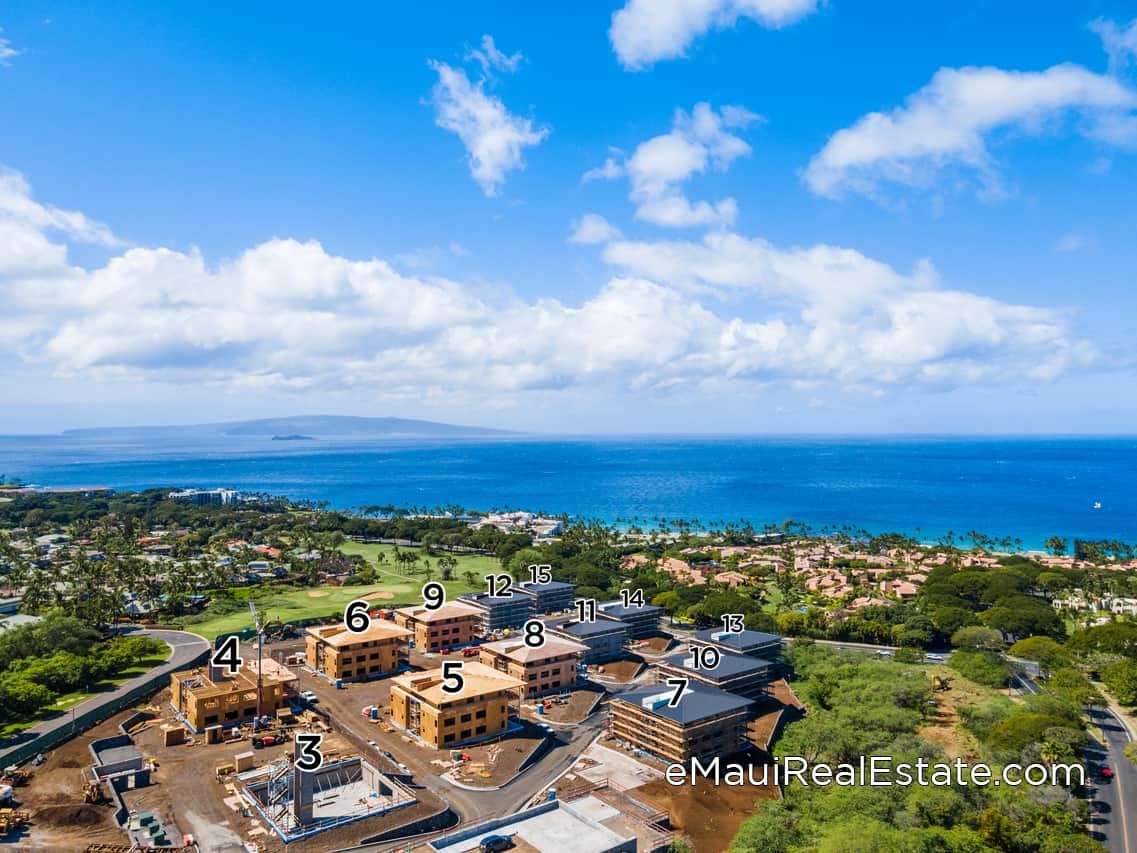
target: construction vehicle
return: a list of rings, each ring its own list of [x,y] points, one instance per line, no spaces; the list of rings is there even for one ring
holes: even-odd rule
[[[950,690],[950,679],[946,677],[934,676],[932,686],[933,692],[946,692]]]
[[[25,786],[29,783],[33,776],[32,771],[18,768],[13,765],[5,769],[0,779],[0,783],[11,785],[13,787],[20,787]]]
[[[102,784],[97,781],[91,781],[86,784],[84,791],[84,802],[88,804],[100,805],[111,801],[106,794]]]
[[[11,834],[16,833],[30,822],[30,812],[11,808],[2,808],[0,811],[0,837],[6,837]]]

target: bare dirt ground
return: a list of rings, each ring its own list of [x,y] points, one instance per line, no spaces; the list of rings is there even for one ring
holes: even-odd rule
[[[650,652],[658,655],[668,651],[677,644],[675,639],[669,635],[661,635],[663,634],[645,638],[640,641],[646,649]]]
[[[690,839],[696,853],[721,853],[727,849],[742,824],[755,810],[760,801],[779,798],[780,793],[776,785],[761,787],[743,786],[739,787],[721,786],[717,787],[702,780],[695,786],[672,786],[665,780],[658,780],[628,791],[629,795],[647,802],[670,815],[672,825]]]
[[[761,749],[768,749],[770,741],[780,718],[784,710],[782,706],[775,706],[771,705],[769,709],[757,716],[748,723],[749,741]]]
[[[635,757],[618,747],[611,738],[602,738],[601,742],[585,752],[569,774],[557,784],[562,798],[569,799],[593,783],[608,781],[610,788],[596,791],[596,796],[604,799],[619,792],[669,816],[671,825],[681,834],[690,838],[696,853],[720,853],[726,850],[741,825],[754,811],[760,801],[779,798],[781,792],[772,782],[766,786],[717,787],[706,780],[699,780],[697,785],[673,786],[663,777],[667,763],[645,756]],[[757,767],[755,775],[761,777],[761,761],[736,754],[729,761]]]
[[[90,843],[124,843],[126,836],[113,819],[113,805],[85,805],[83,795],[83,770],[93,762],[87,745],[93,740],[119,733],[116,726],[131,713],[123,712],[89,732],[73,739],[48,753],[45,763],[39,767],[31,768],[35,774],[28,786],[16,789],[15,794],[20,808],[28,810],[32,817],[32,824],[18,840],[16,849],[32,851],[81,851]]]
[[[456,778],[464,784],[476,787],[496,787],[505,783],[517,773],[521,766],[540,745],[544,739],[543,733],[536,731],[529,731],[511,736],[497,742],[459,749],[471,759],[465,762]],[[449,758],[450,752],[444,752],[443,756]]]
[[[618,682],[626,682],[632,680],[641,672],[645,665],[644,660],[638,656],[632,655],[622,659],[602,664],[595,668],[598,675]],[[604,672],[598,672],[602,668]]]
[[[978,759],[980,750],[978,743],[972,735],[960,727],[960,709],[976,707],[989,699],[991,694],[971,683],[961,679],[945,667],[934,667],[929,670],[929,678],[936,675],[948,678],[951,686],[948,690],[933,692],[933,699],[937,704],[928,716],[928,722],[917,729],[917,733],[924,739],[940,747],[949,758]]]
[[[784,705],[789,705],[798,708],[804,708],[803,704],[796,695],[788,684],[784,679],[780,679],[771,683],[768,691],[770,695],[780,703]]]
[[[557,696],[539,697],[526,701],[522,706],[522,714],[524,718],[536,722],[569,723],[579,723],[591,714],[604,695],[604,690],[594,685],[587,685],[573,690],[569,693],[567,702],[559,702]],[[534,707],[537,702],[542,702],[546,697],[554,701],[545,709],[543,714],[538,714]]]
[[[148,708],[160,716],[134,735],[141,754],[158,762],[150,786],[126,792],[123,800],[132,812],[151,811],[166,824],[193,835],[203,850],[213,853],[241,853],[244,840],[259,840],[268,853],[281,853],[286,847],[259,819],[223,802],[234,793],[226,787],[233,779],[217,780],[216,766],[232,762],[235,755],[252,749],[248,738],[207,746],[199,736],[192,744],[162,747],[161,723],[173,723],[172,711],[166,703],[169,691],[163,691]],[[32,824],[10,849],[67,853],[84,850],[91,843],[127,844],[127,835],[113,820],[114,805],[85,805],[82,772],[93,762],[87,746],[93,739],[118,734],[117,725],[131,713],[127,710],[50,752],[28,786],[17,790],[20,807],[32,812]],[[316,853],[357,843],[364,838],[432,814],[445,805],[428,791],[416,790],[420,803],[287,845],[289,853]],[[326,735],[321,751],[331,760],[370,750],[345,732],[334,730]],[[291,747],[287,744],[254,750],[256,767],[285,754]]]

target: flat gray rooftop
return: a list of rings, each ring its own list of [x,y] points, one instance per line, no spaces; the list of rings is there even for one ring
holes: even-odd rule
[[[142,757],[140,753],[133,745],[120,746],[112,747],[98,751],[98,759],[100,765],[108,765],[131,760]]]
[[[503,835],[512,838],[519,848],[522,842],[535,850],[562,853],[603,853],[610,850],[623,849],[631,836],[622,836],[602,825],[599,821],[619,816],[619,811],[596,800],[585,805],[583,810],[578,810],[576,801],[570,806],[558,801],[556,808],[547,809],[541,806],[521,812],[504,822],[495,821],[487,823],[484,829],[477,826],[434,840],[429,848],[446,853],[469,853],[477,850],[482,839],[491,835]]]

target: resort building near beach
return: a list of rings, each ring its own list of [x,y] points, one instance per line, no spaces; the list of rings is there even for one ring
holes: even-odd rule
[[[634,640],[641,639],[659,634],[659,621],[665,612],[663,607],[645,604],[641,606],[625,606],[619,601],[610,601],[598,604],[598,611],[605,616],[618,621],[625,625],[628,638]]]

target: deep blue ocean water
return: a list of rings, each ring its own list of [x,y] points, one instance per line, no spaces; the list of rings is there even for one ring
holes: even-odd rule
[[[526,508],[614,522],[663,518],[707,522],[748,520],[756,526],[792,519],[817,526],[849,524],[875,531],[900,531],[931,541],[949,530],[1019,537],[1027,547],[1039,547],[1049,535],[1137,541],[1137,438],[769,438],[683,437],[359,442],[343,440],[273,442],[263,437],[145,439],[69,436],[0,437],[0,474],[47,486],[104,485],[126,490],[162,486],[230,487],[328,503],[339,508],[387,504],[424,507],[456,505],[471,509]]]

